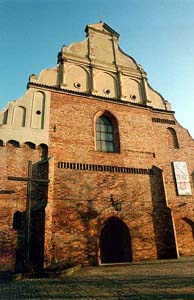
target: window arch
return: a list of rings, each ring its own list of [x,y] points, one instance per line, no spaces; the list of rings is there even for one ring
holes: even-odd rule
[[[26,145],[31,149],[36,149],[36,145],[33,143],[28,141],[23,144]]]
[[[173,128],[169,127],[168,129],[167,127],[168,133],[168,145],[170,149],[179,149],[179,145],[177,136],[176,132]]]
[[[7,141],[7,144],[9,144],[15,147],[18,147],[19,149],[20,145],[19,142],[15,140],[11,140]]]
[[[118,98],[118,86],[117,81],[113,74],[105,72],[99,72],[95,77],[95,88],[98,92],[96,93],[100,96],[112,98]]]
[[[116,153],[120,152],[120,147],[119,136],[118,125],[117,121],[114,116],[110,113],[106,111],[102,113],[98,113],[95,120],[95,124],[96,142],[96,150],[102,152],[116,152]]]

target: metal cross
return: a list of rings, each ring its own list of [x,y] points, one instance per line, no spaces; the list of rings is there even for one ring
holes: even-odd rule
[[[26,177],[18,177],[8,176],[8,180],[21,181],[26,181],[27,183],[27,191],[26,210],[26,217],[25,236],[25,257],[26,269],[29,270],[29,264],[30,246],[30,228],[31,210],[31,200],[32,184],[33,182],[42,183],[48,184],[50,180],[44,179],[33,178],[32,173],[32,161],[29,161],[28,164],[28,176]]]

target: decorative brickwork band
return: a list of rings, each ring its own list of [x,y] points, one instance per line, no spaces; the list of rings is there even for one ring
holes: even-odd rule
[[[152,118],[152,122],[162,123],[167,124],[175,125],[175,121],[173,120],[164,119],[156,118]]]
[[[120,173],[137,174],[141,174],[152,175],[153,173],[151,169],[134,168],[126,167],[114,166],[106,165],[102,165],[86,164],[80,163],[62,162],[58,162],[58,168],[65,169],[81,170],[88,171],[110,172],[115,173]]]

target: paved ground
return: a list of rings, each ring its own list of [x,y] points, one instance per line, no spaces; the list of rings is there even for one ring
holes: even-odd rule
[[[194,257],[185,259],[164,261],[140,263],[124,265],[82,268],[82,269],[69,277],[61,278],[41,278],[25,279],[18,281],[5,281],[0,282],[0,300],[38,300],[36,299],[44,300],[114,300],[151,300],[160,299],[165,300],[169,299],[171,300],[194,299]]]

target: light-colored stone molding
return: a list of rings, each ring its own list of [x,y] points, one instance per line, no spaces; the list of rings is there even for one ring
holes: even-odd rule
[[[14,140],[22,144],[26,142],[31,142],[37,145],[44,143],[48,145],[48,133],[49,121],[50,99],[50,92],[39,89],[29,88],[24,96],[15,101],[9,102],[7,106],[0,112],[0,139],[6,144],[10,140]]]
[[[137,64],[133,58],[121,50],[118,44],[119,34],[106,24],[101,22],[96,24],[87,25],[86,30],[86,39],[80,42],[70,44],[69,46],[62,46],[61,52],[58,55],[58,64],[55,68],[43,70],[38,77],[34,75],[30,77],[30,82],[51,86],[57,86],[63,89],[72,91],[90,93],[94,95],[120,99],[124,101],[151,106],[152,107],[165,110],[171,110],[170,103],[163,98],[160,94],[151,88],[147,80],[147,75],[142,66]]]

